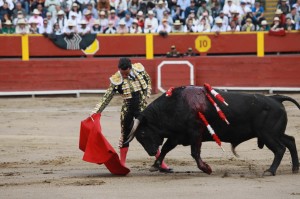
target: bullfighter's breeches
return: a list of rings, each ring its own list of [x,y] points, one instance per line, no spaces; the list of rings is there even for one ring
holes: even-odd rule
[[[122,144],[126,141],[129,134],[131,130],[133,119],[138,117],[140,113],[145,107],[145,105],[146,105],[139,92],[137,92],[132,94],[132,98],[130,99],[124,100],[121,111],[121,118],[120,116],[121,124],[121,135],[119,143],[119,147],[121,148],[128,147],[129,145],[129,143],[125,145]]]

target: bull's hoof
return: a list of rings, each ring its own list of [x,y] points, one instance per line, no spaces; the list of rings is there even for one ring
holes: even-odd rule
[[[292,170],[292,171],[294,174],[299,173],[299,166],[295,166],[297,167],[293,167]]]
[[[275,176],[276,174],[276,173],[268,169],[269,170],[264,171],[263,176]]]
[[[164,168],[160,168],[159,171],[163,173],[174,173],[173,169],[171,168],[166,168],[168,169]]]
[[[201,170],[205,173],[209,174],[209,176],[212,172],[212,170],[210,166],[204,162],[200,165],[199,169],[200,167],[200,171]]]

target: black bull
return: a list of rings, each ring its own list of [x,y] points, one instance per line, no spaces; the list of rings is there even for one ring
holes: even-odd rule
[[[234,148],[241,143],[253,138],[257,138],[258,147],[262,149],[265,144],[274,154],[274,159],[272,165],[263,173],[269,175],[275,175],[287,147],[290,152],[292,160],[292,172],[299,172],[299,162],[296,145],[294,137],[285,134],[285,130],[287,125],[287,115],[282,102],[287,101],[293,102],[300,110],[300,105],[293,99],[289,97],[280,95],[266,96],[259,94],[251,94],[227,92],[218,91],[225,99],[229,106],[226,106],[216,101],[225,114],[230,124],[229,126],[219,117],[215,109],[208,100],[205,95],[206,91],[201,87],[188,86],[176,88],[172,91],[172,96],[168,97],[164,94],[151,103],[141,114],[135,122],[132,130],[127,141],[130,142],[135,136],[150,156],[155,156],[159,146],[163,144],[164,137],[168,139],[162,147],[160,155],[155,162],[152,168],[158,170],[167,153],[173,149],[178,145],[191,146],[191,155],[195,160],[199,169],[210,175],[212,171],[209,165],[202,161],[200,154],[201,150],[201,145],[203,141],[212,141],[212,138],[202,121],[198,117],[197,112],[202,112],[221,140],[232,144],[232,150],[235,154]]]

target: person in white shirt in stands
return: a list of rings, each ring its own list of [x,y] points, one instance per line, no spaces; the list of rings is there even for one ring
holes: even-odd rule
[[[74,22],[77,27],[78,25],[81,20],[76,17],[79,16],[74,13],[73,13],[69,15],[69,20],[67,21],[73,21]]]
[[[29,32],[29,27],[26,22],[25,19],[22,19],[18,20],[18,22],[16,28],[16,33],[18,34],[22,34],[22,35],[30,33]]]
[[[211,30],[211,32],[215,32],[218,33],[222,32],[226,32],[226,28],[223,24],[223,22],[221,18],[217,18],[215,21],[215,24]]]
[[[91,30],[89,26],[88,25],[87,21],[83,19],[84,20],[81,20],[79,24],[78,33],[82,36],[86,35],[87,34],[91,33]]]
[[[151,10],[149,10],[148,13],[148,18],[145,19],[145,24],[149,24],[149,23],[153,24],[151,26],[151,32],[154,32],[152,33],[156,32],[156,31],[158,27],[158,21],[156,17],[154,17],[154,12]]]
[[[210,32],[211,30],[211,26],[209,22],[204,18],[203,17],[200,21],[198,26],[197,27],[197,31],[200,32]]]
[[[73,3],[72,6],[71,11],[69,13],[69,20],[73,14],[74,15],[75,15],[77,20],[81,20],[82,18],[82,12],[81,12],[77,3]]]
[[[232,16],[232,11],[237,10],[238,10],[238,7],[231,1],[233,0],[227,0],[227,3],[224,5],[223,10],[224,14],[230,19]]]
[[[56,23],[56,19],[53,17],[51,12],[47,12],[46,15],[47,21],[48,19],[48,23],[53,29],[54,24]]]
[[[146,34],[153,33],[157,32],[155,31],[157,30],[152,28],[152,24],[151,21],[147,21],[149,22],[145,23],[144,30],[145,35]]]
[[[92,14],[91,11],[86,9],[84,12],[84,17],[83,18],[87,23],[90,29],[91,29],[91,28],[94,24],[95,19]]]
[[[127,1],[125,0],[115,0],[115,8],[117,15],[119,18],[123,18],[124,17],[126,12],[128,8]]]
[[[175,20],[174,24],[173,22],[172,33],[182,33],[183,31],[183,27],[181,22],[179,21],[181,20]]]
[[[63,30],[65,25],[67,24],[67,19],[66,19],[64,11],[60,10],[59,12],[58,10],[56,23],[58,23],[60,29]]]
[[[120,20],[119,24],[117,28],[117,33],[120,34],[127,34],[129,31],[127,26],[126,25],[125,21],[124,20]]]
[[[134,19],[130,28],[129,29],[129,33],[134,34],[138,34],[142,33],[142,30],[140,26],[138,26],[138,20],[136,19]]]
[[[43,23],[43,24],[39,29],[39,33],[42,34],[46,34],[44,33],[48,34],[51,34],[52,32],[52,25],[50,24],[49,23],[47,18],[44,18]]]
[[[114,25],[114,21],[109,20],[108,25],[109,26],[105,29],[103,31],[104,34],[116,34],[116,29]]]
[[[221,19],[224,27],[225,27],[226,30],[229,24],[229,20],[227,16],[225,16],[224,12],[221,10],[218,17],[215,18],[215,22],[216,21],[219,19]]]
[[[26,22],[28,21],[24,18],[24,16],[22,11],[18,11],[17,17],[13,19],[13,25],[16,26],[19,19],[25,19]]]
[[[172,28],[171,27],[168,23],[168,20],[164,18],[163,17],[162,22],[158,27],[157,32],[161,34],[165,34],[165,35],[171,32]]]
[[[38,28],[43,25],[43,19],[40,15],[39,17],[40,13],[37,9],[34,9],[33,13],[32,14],[34,15],[29,18],[29,23],[32,23],[33,21],[38,22],[37,26]]]
[[[73,21],[68,21],[66,26],[64,28],[63,33],[68,36],[75,33],[79,33],[78,32],[76,25]]]
[[[101,26],[99,19],[96,19],[94,22],[94,26],[92,27],[91,32],[93,34],[99,34],[103,32],[103,28],[104,30],[106,27],[104,28]]]
[[[56,6],[59,5],[60,5],[60,0],[45,0],[45,4],[44,5],[47,9],[48,11],[52,13],[56,11]]]

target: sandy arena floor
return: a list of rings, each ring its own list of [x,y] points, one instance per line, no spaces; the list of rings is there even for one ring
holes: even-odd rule
[[[131,171],[129,175],[125,177],[111,175],[105,166],[93,164],[82,161],[82,153],[78,148],[80,121],[86,118],[100,97],[95,95],[78,98],[69,97],[49,98],[0,98],[0,198],[6,199],[11,198],[28,198],[32,199],[51,198],[104,198],[144,198],[173,198],[206,198],[217,199],[248,198],[265,199],[269,198],[292,199],[300,198],[300,174],[292,174],[291,167],[291,159],[288,150],[285,155],[275,177],[261,177],[262,172],[268,168],[273,159],[273,154],[267,149],[258,149],[256,139],[251,140],[236,147],[240,158],[236,158],[231,152],[229,144],[224,144],[226,152],[222,151],[215,143],[203,143],[202,157],[213,169],[212,175],[207,175],[198,170],[196,164],[190,155],[190,147],[179,146],[169,153],[166,158],[166,162],[174,169],[175,174],[165,174],[157,172],[152,173],[148,171],[154,160],[153,156],[149,157],[140,144],[135,140],[131,143],[127,164]],[[103,114],[101,122],[104,135],[117,150],[120,129],[119,123],[120,97],[116,97]],[[286,133],[296,138],[299,154],[300,152],[300,110],[290,102],[284,102],[288,113],[289,121]],[[300,102],[300,94],[288,94],[299,102]]]

